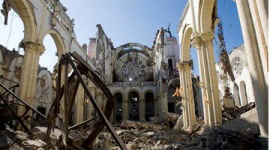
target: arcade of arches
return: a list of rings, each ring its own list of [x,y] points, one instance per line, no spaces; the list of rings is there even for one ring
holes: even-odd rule
[[[0,57],[2,74],[12,81],[14,76],[9,74],[16,72],[17,77],[16,81],[20,82],[20,86],[16,93],[29,104],[47,115],[50,103],[55,93],[53,86],[57,71],[63,71],[56,69],[51,73],[39,67],[39,58],[46,49],[43,44],[44,37],[50,33],[55,43],[58,57],[67,52],[76,52],[97,72],[99,77],[108,87],[114,96],[115,104],[111,121],[120,122],[124,120],[144,120],[148,121],[154,118],[162,120],[168,112],[183,114],[183,130],[192,130],[197,126],[197,117],[203,117],[206,129],[222,124],[221,100],[225,94],[221,91],[224,86],[222,85],[225,78],[218,74],[214,56],[213,41],[215,28],[218,22],[216,0],[188,0],[178,28],[179,44],[176,37],[172,36],[170,31],[163,28],[157,31],[152,47],[136,43],[128,43],[115,48],[111,39],[107,37],[101,25],[97,25],[97,37],[90,39],[89,45],[78,45],[74,31],[74,21],[66,13],[67,9],[58,1],[48,0],[10,0],[10,6],[20,17],[24,25],[24,38],[21,45],[25,52],[24,56],[17,55],[13,60],[2,59],[5,52],[1,50]],[[261,135],[268,136],[268,54],[267,48],[268,44],[268,15],[263,0],[253,1],[235,0],[237,6],[244,39],[244,50],[236,50],[231,53],[230,63],[235,67],[233,71],[237,79],[233,82],[241,88],[230,87],[232,91],[235,105],[244,105],[250,102],[256,102],[256,114]],[[86,97],[82,87],[80,86],[77,95],[72,119],[73,123],[79,123],[96,115],[92,105]],[[105,94],[90,81],[86,81],[88,88],[100,107],[104,112],[106,101]],[[199,80],[191,74],[192,66],[190,55],[190,47],[196,48],[199,65]],[[181,97],[171,97],[178,88]],[[22,114],[20,108],[18,114]],[[248,79],[244,83],[243,79]]]

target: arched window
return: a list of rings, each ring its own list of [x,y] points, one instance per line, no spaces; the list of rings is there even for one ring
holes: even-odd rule
[[[150,117],[154,117],[154,96],[151,92],[147,92],[145,95],[145,120],[148,121],[149,121]]]
[[[239,94],[239,90],[238,86],[235,86],[234,84],[233,89],[233,93],[235,104],[236,106],[240,106],[240,99]]]
[[[138,121],[139,119],[139,95],[138,93],[133,91],[134,92],[130,92],[128,97],[129,103],[129,119],[134,121]]]
[[[114,121],[117,122],[121,122],[122,120],[122,94],[120,93],[116,93],[114,96],[115,101],[116,103],[114,107],[114,113],[115,111],[114,116]]]
[[[244,81],[242,81],[240,82],[240,86],[241,100],[241,104],[242,106],[248,104],[247,96],[246,89],[246,85]]]
[[[169,72],[172,76],[173,70],[173,63],[171,58],[169,58],[168,61],[169,68]]]

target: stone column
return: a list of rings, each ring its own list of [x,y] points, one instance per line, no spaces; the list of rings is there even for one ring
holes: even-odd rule
[[[139,102],[139,117],[140,121],[144,121],[142,120],[145,119],[145,99],[140,99]]]
[[[180,92],[182,93],[180,93],[182,97],[182,105],[181,107],[183,115],[183,127],[184,129],[188,127],[188,121],[189,123],[188,118],[187,104],[187,100],[186,95],[185,93],[186,93],[185,90],[186,90],[185,87],[186,87],[185,84],[184,70],[182,62],[179,62],[178,65],[179,70],[180,82]]]
[[[204,100],[207,96],[207,93],[205,84],[206,82],[204,69],[204,65],[203,60],[204,62],[203,55],[202,42],[201,38],[197,35],[193,35],[194,38],[193,39],[192,44],[196,47],[197,51],[199,65],[200,77],[200,83],[202,95],[203,107],[204,116],[205,126],[208,127],[210,126],[210,119],[209,108],[209,104],[208,102]]]
[[[262,26],[263,31],[265,39],[265,41],[268,41],[268,0],[253,0],[253,2],[257,4],[258,11],[260,18],[260,19]],[[267,46],[268,48],[268,42],[266,42]]]
[[[40,55],[44,52],[45,48],[43,45],[35,43],[30,42],[26,42],[25,44],[24,42],[24,47],[25,53],[23,61],[21,76],[20,87],[20,98],[32,106],[35,99],[36,88],[37,80],[38,69],[39,63],[39,59]],[[23,107],[19,107],[18,109],[18,113],[20,116],[24,112],[24,108]]]
[[[81,85],[79,85],[76,97],[74,98],[76,99],[75,102],[75,107],[76,105],[75,112],[76,118],[75,123],[77,124],[83,121],[83,115],[85,102],[84,104],[84,90]]]
[[[264,19],[268,20],[269,19],[260,15],[264,15],[262,12],[262,10],[258,8],[260,3],[264,3],[263,0],[259,1],[255,0],[249,0],[249,6],[252,18],[256,36],[260,56],[263,70],[264,72],[264,79],[266,83],[267,88],[268,86],[268,75],[269,71],[268,66],[268,28],[266,28],[263,25]],[[264,9],[263,7],[262,9]],[[268,23],[267,26],[268,27]],[[267,35],[266,33],[267,31]]]
[[[210,128],[214,127],[214,117],[213,104],[212,106],[213,99],[211,89],[209,69],[208,62],[208,57],[206,51],[207,51],[205,47],[205,43],[202,43],[202,47],[201,51],[202,55],[202,60],[204,72],[204,77],[203,86],[205,89],[205,94],[203,98],[203,100],[208,106],[208,112],[209,118],[208,116],[209,126]]]
[[[212,96],[212,104],[214,112],[214,123],[217,124],[221,125],[222,123],[221,105],[219,95],[218,85],[217,78],[215,63],[213,48],[213,33],[202,33],[201,35],[205,45],[206,54],[208,57],[208,67],[210,80],[210,84]]]
[[[246,0],[236,0],[236,3],[240,20],[243,36],[249,66],[251,77],[253,82],[254,98],[255,96],[256,107],[258,114],[259,123],[261,135],[264,136],[268,136],[268,92],[264,78],[263,73],[262,65],[260,59],[259,51],[255,35],[255,32],[251,16],[250,9]]]
[[[93,113],[93,112],[95,108],[94,108],[92,103],[91,102],[90,100],[89,105],[89,112],[88,110],[89,114],[88,115],[88,119],[92,118],[94,114]],[[94,99],[95,97],[96,89],[95,91],[96,87],[94,87],[93,83],[90,83],[90,84],[89,88],[90,92],[91,95]]]
[[[186,61],[185,68],[187,87],[187,95],[188,99],[187,103],[188,101],[189,113],[189,128],[192,129],[195,127],[196,123],[195,108],[193,92],[192,83],[191,70],[190,61],[188,61],[187,63]]]
[[[187,127],[188,129],[191,125],[191,118],[190,115],[191,117],[191,112],[190,108],[191,110],[189,103],[190,98],[189,100],[188,89],[188,85],[187,74],[186,65],[183,63],[182,62],[183,68],[183,78],[184,84],[182,85],[184,85],[183,89],[185,100],[185,104],[187,117],[186,119],[187,123]]]
[[[105,111],[105,107],[107,102],[107,98],[104,93],[103,95],[102,93],[102,107],[101,107],[103,111]]]
[[[97,87],[96,94],[96,98],[95,99],[99,107],[102,109],[102,104],[103,98],[102,91],[98,88]]]
[[[125,98],[122,102],[122,120],[124,121],[129,119],[129,115],[128,104],[128,100],[126,99]]]

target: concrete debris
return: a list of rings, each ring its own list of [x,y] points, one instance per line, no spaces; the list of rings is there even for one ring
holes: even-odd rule
[[[254,136],[248,131],[243,131],[239,132],[221,127],[217,127],[205,133],[200,134],[200,126],[204,123],[201,121],[194,130],[192,134],[176,129],[172,128],[168,124],[159,122],[158,124],[146,122],[125,121],[117,126],[115,125],[116,132],[129,150],[184,150],[224,149],[255,149],[259,147],[255,140]],[[21,131],[15,131],[9,128],[3,133],[7,138],[10,150],[26,149],[29,150],[42,150],[49,149],[51,150],[58,149],[57,142],[61,136],[61,132],[56,129],[51,133],[49,142],[43,141],[47,130],[45,127],[36,127],[32,129],[32,135],[29,135]],[[119,150],[120,148],[108,130],[104,128],[103,132],[101,132],[95,140],[91,147],[94,150]],[[71,139],[75,138],[73,142],[79,145],[82,141],[86,139],[91,132],[88,131],[77,137],[81,132],[82,128],[77,130],[71,130]]]
[[[233,149],[237,147],[241,149],[249,149],[251,148],[250,144],[255,144],[251,147],[253,148],[258,145],[254,143],[254,137],[252,134],[248,134],[244,132],[238,132],[231,130],[225,129],[221,127],[214,128],[210,133],[203,133],[202,135],[198,134],[200,131],[196,129],[196,134],[187,134],[180,131],[182,130],[176,130],[169,127],[169,126],[150,123],[147,124],[145,123],[130,121],[125,121],[120,126],[116,127],[116,131],[121,138],[122,138],[128,149],[133,150],[184,150],[193,150],[216,149]],[[106,130],[100,134],[96,140],[93,149],[101,150],[105,150],[109,149],[116,150],[120,149],[112,138],[110,134]],[[202,126],[199,123],[198,126]]]
[[[181,130],[183,127],[183,116],[181,115],[177,120],[174,126],[174,129],[179,130]]]
[[[46,143],[39,139],[35,139],[37,140],[28,140],[23,142],[22,144],[22,148],[29,150],[37,150],[38,149],[39,150],[44,149],[42,147],[46,146]]]
[[[213,129],[209,137],[209,148],[212,149],[218,149],[222,150],[229,149],[257,149],[259,145],[256,142],[254,136],[249,133],[248,131],[244,131],[240,132],[235,130],[231,130],[220,127],[217,127]]]
[[[122,138],[128,149],[133,150],[147,150],[151,149],[158,150],[171,150],[182,149],[193,146],[199,145],[199,143],[191,143],[192,139],[186,135],[181,133],[180,130],[176,130],[172,129],[169,125],[163,124],[164,125],[150,123],[146,123],[130,121],[125,121],[118,127],[116,127],[116,131],[121,138]],[[112,139],[110,134],[106,131],[98,136],[98,140],[96,140],[95,148],[100,150],[104,150],[107,148],[114,150],[118,150],[119,148],[113,139]]]
[[[45,138],[45,133],[46,135],[47,128],[43,127],[36,127],[32,129],[32,135],[28,135],[27,133],[20,131],[15,131],[7,127],[4,134],[7,142],[5,145],[1,145],[0,149],[2,148],[12,150],[39,150],[48,149],[52,150],[56,149],[56,144],[59,138],[61,133],[60,130],[56,129],[51,133],[49,141],[46,142],[42,140]]]

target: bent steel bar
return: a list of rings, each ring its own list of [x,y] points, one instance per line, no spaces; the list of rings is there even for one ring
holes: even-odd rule
[[[94,71],[78,54],[74,53],[67,53],[62,55],[60,61],[58,65],[58,74],[56,92],[56,98],[55,98],[48,114],[48,119],[50,121],[46,135],[47,140],[49,136],[52,128],[55,124],[56,117],[60,117],[60,129],[62,133],[62,141],[66,148],[72,146],[78,147],[74,142],[73,144],[73,140],[69,135],[69,130],[81,127],[94,120],[91,119],[87,120],[70,127],[68,121],[69,120],[73,105],[75,101],[75,97],[78,90],[79,83],[83,87],[84,91],[94,107],[97,112],[100,119],[97,123],[85,128],[84,131],[85,132],[91,128],[91,126],[95,126],[91,129],[93,129],[89,135],[82,143],[79,147],[84,149],[89,149],[89,147],[103,129],[106,126],[121,149],[125,150],[127,149],[121,138],[117,134],[107,118],[110,118],[113,110],[114,102],[113,96],[109,90],[103,82],[99,78]],[[90,93],[87,86],[82,77],[83,74],[87,79],[91,80],[96,87],[101,89],[106,97],[107,97],[107,101],[104,112],[100,109],[98,105]],[[70,64],[73,73],[69,76],[67,71]],[[61,105],[65,105],[64,108],[65,108],[61,115],[59,110]],[[64,74],[61,73],[63,68]],[[62,86],[61,82],[64,82]],[[79,133],[78,137],[81,135]]]
[[[11,112],[15,117],[16,119],[22,126],[28,134],[32,134],[32,133],[29,128],[25,125],[22,119],[22,118],[19,117],[16,113],[11,107],[10,104],[8,104],[6,100],[5,100],[1,94],[0,93],[0,98]]]
[[[10,94],[14,97],[20,102],[24,105],[25,105],[26,108],[30,109],[39,115],[44,119],[46,119],[46,117],[41,113],[25,102],[17,96],[11,91],[1,83],[0,82],[0,86],[4,89]]]
[[[75,53],[68,53],[70,54],[66,56],[70,56],[80,62],[77,68],[73,61],[69,61],[71,66],[73,70],[76,74],[80,82],[92,104],[97,111],[99,115],[104,124],[100,124],[99,124],[82,144],[81,146],[84,148],[88,148],[89,144],[93,143],[93,138],[97,138],[96,137],[101,131],[104,126],[105,125],[108,129],[120,147],[121,149],[126,150],[128,150],[127,149],[121,138],[119,137],[111,124],[108,120],[107,118],[109,118],[113,109],[113,107],[114,101],[113,96],[109,90],[106,86],[92,70],[90,66],[82,59],[81,60],[80,56]],[[91,95],[90,92],[87,87],[81,76],[83,74],[87,77],[101,89],[104,93],[108,100],[107,104],[106,102],[105,112],[103,113],[96,102]]]

